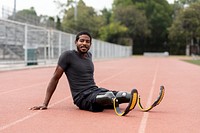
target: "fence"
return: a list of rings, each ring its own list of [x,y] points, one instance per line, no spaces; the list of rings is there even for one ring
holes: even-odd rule
[[[45,28],[27,24],[14,21],[0,18],[0,61],[1,68],[5,65],[16,64],[20,63],[21,64],[31,65],[40,63],[44,63],[55,62],[63,51],[75,49],[74,41],[75,39],[75,35],[51,29],[47,29]],[[94,60],[95,59],[110,58],[127,57],[131,55],[132,50],[132,46],[123,46],[106,42],[101,41],[99,40],[93,39],[92,46],[90,50],[93,55]]]

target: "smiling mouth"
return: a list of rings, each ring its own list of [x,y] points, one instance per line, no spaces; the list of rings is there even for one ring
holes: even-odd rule
[[[87,50],[89,48],[85,46],[81,46],[80,49],[83,50]]]

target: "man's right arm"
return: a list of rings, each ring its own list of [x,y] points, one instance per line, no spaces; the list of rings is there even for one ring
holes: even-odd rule
[[[54,92],[55,91],[60,78],[61,78],[62,75],[64,71],[63,70],[60,66],[57,66],[55,71],[49,83],[46,91],[46,94],[43,104],[44,105],[36,106],[33,107],[29,109],[31,110],[40,110],[47,109],[49,102]]]

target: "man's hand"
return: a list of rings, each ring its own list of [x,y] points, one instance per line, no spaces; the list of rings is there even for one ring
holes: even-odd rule
[[[47,106],[46,105],[43,105],[39,106],[35,106],[28,109],[30,110],[43,110],[47,109]]]

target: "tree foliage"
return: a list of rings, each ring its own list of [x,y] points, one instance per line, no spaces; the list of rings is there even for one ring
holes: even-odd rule
[[[116,22],[113,22],[109,24],[109,25],[101,27],[99,32],[101,33],[100,35],[100,39],[106,41],[113,43],[116,43],[124,45],[129,45],[124,41],[122,41],[122,37],[125,33],[126,35],[127,29],[128,31],[127,27],[120,25],[120,23],[118,22],[114,23]]]
[[[168,41],[167,36],[168,36],[168,32],[167,28],[171,25],[172,21],[172,6],[168,4],[169,3],[165,0],[159,1],[161,0],[114,0],[114,5],[113,12],[115,19],[116,20],[122,22],[122,24],[125,24],[128,28],[129,38],[130,36],[133,40],[134,44],[132,49],[137,49],[137,52],[135,51],[133,52],[140,53],[142,53],[146,51],[162,51],[167,50],[166,47],[166,42]],[[115,15],[118,14],[120,15]]]
[[[139,36],[148,36],[150,32],[148,28],[148,24],[147,19],[144,13],[139,11],[136,7],[131,0],[115,0],[113,4],[113,21],[116,22],[120,22],[120,24],[124,26],[128,29],[125,34],[122,35],[121,38],[125,38],[126,39],[128,38],[132,41],[128,41],[132,43],[131,45],[133,45],[135,38],[137,38]],[[121,40],[120,37],[119,40]]]
[[[146,16],[148,21],[149,28],[151,32],[151,36],[146,39],[145,49],[143,50],[148,51],[155,51],[153,52],[159,51],[163,51],[168,49],[165,49],[163,44],[166,44],[168,35],[167,28],[171,25],[172,21],[172,9],[170,5],[168,4],[166,0],[161,0],[163,1],[157,0],[149,0],[144,3],[138,2],[136,2],[137,7],[141,10],[145,11]]]
[[[169,29],[169,36],[170,40],[174,41],[174,43],[182,45],[184,47],[185,47],[189,44],[190,45],[194,45],[194,43],[199,43],[197,42],[200,37],[200,2],[198,2],[192,4],[186,8],[184,8],[180,11],[179,15],[175,18],[174,22],[170,28]]]
[[[33,21],[37,24],[39,24],[40,20],[40,19],[37,15],[36,11],[35,11],[34,7],[29,8],[31,9],[24,9],[17,12],[10,16],[9,17],[8,19],[17,20],[15,21],[30,23],[30,25]]]
[[[125,7],[120,5],[120,6],[113,11],[113,15],[114,19],[115,22],[119,22],[123,25],[125,25],[128,29],[127,34],[128,34],[130,38],[134,39],[134,37],[139,36],[144,36],[148,35],[149,32],[147,24],[147,20],[144,14],[143,14],[139,11],[138,10],[134,5],[127,6]]]
[[[65,31],[74,32],[72,33],[77,32],[82,30],[86,30],[92,33],[93,37],[97,37],[98,33],[98,31],[100,24],[100,18],[92,7],[87,7],[83,1],[81,0],[77,3],[77,7],[73,6],[67,10],[66,9],[64,17],[63,19],[62,26],[64,30]],[[74,15],[76,15],[75,12],[76,9],[74,8],[77,8],[77,16]]]

